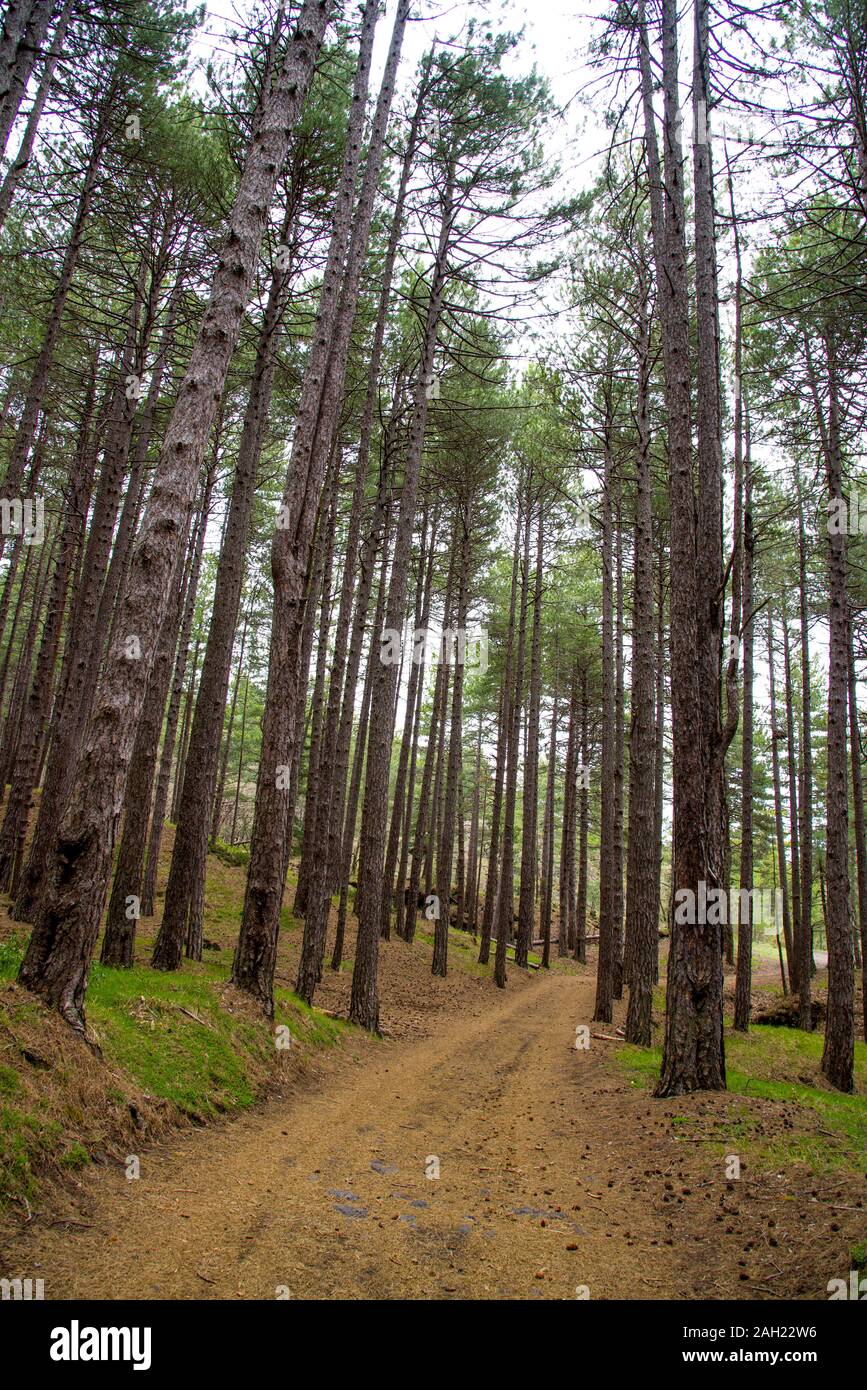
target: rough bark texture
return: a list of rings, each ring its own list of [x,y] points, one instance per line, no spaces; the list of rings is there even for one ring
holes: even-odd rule
[[[865,839],[864,797],[861,760],[862,756],[860,728],[857,701],[857,675],[855,666],[852,616],[850,608],[848,641],[849,721],[849,730],[851,754],[853,815],[854,819],[859,927],[861,939],[862,999],[863,1011],[863,1036],[867,1042],[867,990],[864,985],[867,974],[867,845]]]
[[[783,928],[788,976],[788,984],[784,975],[783,983],[784,993],[791,989],[792,979],[793,946],[787,858],[786,853],[780,767],[779,744],[784,735],[777,725],[776,683],[773,616],[768,615],[767,641],[771,725],[772,771],[774,794],[775,833],[782,906]]]
[[[826,1027],[822,1063],[823,1073],[836,1089],[848,1093],[854,1089],[854,973],[852,927],[849,908],[848,779],[847,755],[849,626],[846,535],[842,528],[829,528],[828,559],[830,638],[827,744],[826,866],[827,877],[826,914],[829,976]],[[842,496],[842,463],[836,345],[832,331],[825,338],[829,392],[827,419],[823,434],[828,496],[836,499]]]
[[[517,795],[518,767],[521,751],[520,743],[521,717],[523,706],[527,622],[529,600],[529,564],[532,511],[531,502],[532,474],[527,476],[523,523],[523,554],[520,610],[517,639],[513,656],[511,639],[507,669],[512,693],[509,714],[510,730],[508,748],[503,819],[503,837],[496,912],[496,944],[494,980],[498,988],[505,989],[507,981],[506,969],[507,949],[511,936],[514,917],[514,835]]]
[[[695,895],[720,866],[711,866],[707,819],[707,791],[710,768],[696,655],[699,645],[696,515],[691,444],[690,343],[682,151],[679,130],[677,13],[674,0],[663,0],[663,72],[665,156],[664,182],[659,159],[652,99],[653,82],[643,2],[638,4],[642,94],[651,199],[651,215],[662,340],[668,432],[671,551],[670,626],[673,735],[673,887]],[[665,1096],[701,1089],[722,1089],[725,1085],[722,1000],[722,943],[720,926],[707,923],[683,924],[673,919],[667,981],[666,1029],[658,1094]]]
[[[737,962],[734,1025],[739,1031],[747,1031],[750,1019],[753,928],[753,903],[751,892],[753,884],[753,753],[754,716],[753,705],[754,663],[753,568],[754,543],[751,502],[750,458],[747,452],[744,497],[743,552],[743,609],[745,625],[743,631],[743,702],[741,792],[741,843],[739,884],[741,893],[737,916]]]
[[[92,718],[89,734],[49,868],[49,880],[18,979],[53,1005],[76,1030],[84,1031],[83,1005],[89,967],[99,929],[126,778],[149,670],[169,599],[197,479],[241,325],[273,193],[296,121],[300,116],[332,6],[327,0],[306,0],[274,87],[263,105],[240,180],[206,310],[166,433],[146,511],[136,543],[113,643]]]
[[[609,392],[602,488],[602,739],[601,772],[599,945],[594,1021],[611,1023],[615,980],[616,946],[616,886],[617,858],[615,850],[616,824],[616,689],[614,615],[613,472],[609,441],[611,408]]]
[[[541,696],[542,582],[544,559],[544,530],[545,508],[540,500],[538,517],[531,654],[530,692],[528,716],[527,751],[524,770],[522,823],[522,842],[518,926],[514,961],[518,967],[526,970],[535,928],[536,887],[537,868],[538,788]]]
[[[378,964],[379,910],[385,846],[385,811],[387,799],[396,675],[395,667],[375,661],[368,754],[362,822],[359,880],[361,903],[350,1012],[351,1020],[372,1031],[379,1030]],[[452,230],[454,173],[444,189],[439,242],[432,274],[431,293],[427,309],[420,371],[415,396],[385,621],[386,629],[399,629],[405,608],[407,580],[422,455],[428,415],[429,387],[433,379],[436,346],[448,275],[448,256]]]
[[[655,717],[652,492],[650,469],[650,436],[648,410],[649,370],[649,326],[645,300],[642,304],[637,367],[638,374],[635,527],[632,641],[633,647],[631,703],[628,842],[626,900],[627,983],[629,994],[626,1027],[627,1042],[646,1047],[651,1043],[652,994],[655,981],[658,928],[658,892],[655,878],[654,801],[656,740]]]
[[[191,728],[162,922],[153,963],[163,969],[178,969],[187,937],[198,947],[202,933],[201,916],[191,916],[192,903],[201,901],[207,858],[208,807],[213,799],[231,660],[245,567],[245,554],[274,373],[285,286],[289,269],[274,269],[259,337],[222,544],[203,665]],[[291,214],[287,208],[280,240],[286,242]]]
[[[799,552],[799,588],[800,600],[802,709],[799,802],[800,892],[800,925],[798,959],[799,1027],[810,1032],[813,1027],[812,993],[813,951],[812,905],[813,895],[813,783],[811,681],[809,642],[809,614],[807,588],[807,561],[803,503],[800,475],[796,471],[796,487],[798,510]]]
[[[232,982],[258,999],[268,1013],[273,1012],[273,972],[287,857],[288,799],[281,785],[280,766],[291,766],[296,754],[295,717],[299,699],[298,662],[303,616],[302,598],[318,504],[337,433],[352,328],[373,215],[397,67],[409,5],[400,1],[356,207],[356,183],[361,160],[365,104],[378,8],[373,4],[366,5],[346,151],[313,346],[305,380],[282,507],[283,520],[271,546],[275,595],[261,761],[251,842],[251,854],[241,931],[233,965]]]

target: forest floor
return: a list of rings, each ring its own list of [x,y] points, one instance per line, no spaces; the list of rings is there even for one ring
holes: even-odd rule
[[[8,1212],[0,1236],[0,1274],[43,1278],[48,1299],[107,1298],[521,1299],[826,1298],[828,1282],[867,1260],[867,1182],[864,1173],[867,1048],[859,1047],[859,1098],[839,1097],[822,1086],[818,1065],[822,1039],[783,1028],[753,1028],[746,1039],[728,1038],[730,1092],[662,1101],[650,1098],[659,1055],[625,1047],[616,1037],[624,1005],[610,1026],[591,1025],[595,984],[591,968],[559,963],[551,973],[509,971],[509,990],[498,992],[470,949],[454,944],[448,981],[430,976],[430,942],[422,936],[411,949],[398,940],[384,945],[381,964],[384,1038],[380,1041],[343,1027],[337,1046],[309,1048],[272,1097],[229,1121],[172,1131],[139,1148],[140,1177],[128,1181],[123,1161],[91,1164],[67,1176],[63,1207],[37,1201]],[[347,1008],[350,972],[326,975],[319,1004],[338,1014]],[[590,1026],[590,1048],[575,1048],[577,1026]],[[297,958],[297,928],[291,928],[283,948]],[[741,1177],[730,1182],[730,1155],[740,1159]]]

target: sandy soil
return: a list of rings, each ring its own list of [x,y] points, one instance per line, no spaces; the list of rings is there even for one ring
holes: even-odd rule
[[[425,986],[401,942],[383,952],[405,983],[390,1006],[384,1042],[356,1036],[299,1071],[291,1094],[229,1124],[188,1132],[141,1155],[141,1179],[127,1182],[122,1169],[90,1172],[80,1183],[78,1225],[34,1220],[14,1236],[1,1260],[6,1272],[44,1277],[47,1298],[563,1299],[662,1298],[825,1298],[828,1279],[847,1273],[850,1244],[865,1235],[865,1184],[807,1183],[795,1174],[759,1176],[728,1184],[717,1151],[677,1127],[685,1114],[712,1128],[725,1123],[733,1097],[714,1095],[655,1102],[611,1061],[612,1044],[599,1037],[587,1051],[574,1049],[576,1025],[591,1022],[594,983],[590,975],[511,975],[507,993],[464,973]],[[331,980],[329,1007],[338,1007],[349,978]],[[771,1107],[767,1124],[786,1123]]]

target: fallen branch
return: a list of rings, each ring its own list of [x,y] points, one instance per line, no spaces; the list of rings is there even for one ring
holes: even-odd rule
[[[194,1012],[182,1006],[176,1006],[179,1010],[181,1012],[203,1026],[210,1029],[211,1031],[215,1031],[212,1024]]]

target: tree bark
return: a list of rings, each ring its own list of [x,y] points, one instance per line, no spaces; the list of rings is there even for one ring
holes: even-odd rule
[[[656,973],[659,907],[655,868],[655,764],[656,748],[655,709],[652,490],[650,467],[649,385],[650,379],[650,328],[647,311],[647,288],[642,283],[637,370],[638,387],[636,413],[637,434],[632,647],[631,727],[629,742],[629,807],[626,896],[626,957],[629,997],[626,1026],[626,1041],[647,1048],[651,1043],[652,999]]]
[[[379,1032],[378,960],[379,910],[385,843],[385,823],[394,703],[395,668],[381,662],[375,663],[364,802],[362,820],[359,886],[362,898],[350,1008],[350,1020],[371,1031]],[[433,377],[438,331],[444,303],[454,211],[454,167],[443,194],[440,235],[432,276],[431,294],[426,317],[420,373],[416,389],[385,621],[386,628],[395,629],[401,622],[405,605],[407,576],[424,441],[428,419],[429,387]]]
[[[295,124],[300,117],[332,7],[328,0],[306,0],[273,88],[263,103],[238,187],[211,294],[163,444],[150,497],[135,546],[113,644],[94,709],[89,733],[49,867],[48,884],[18,979],[56,1009],[78,1031],[85,1032],[84,997],[106,891],[125,782],[149,671],[181,556],[185,524],[205,450],[240,330],[273,193]]]

